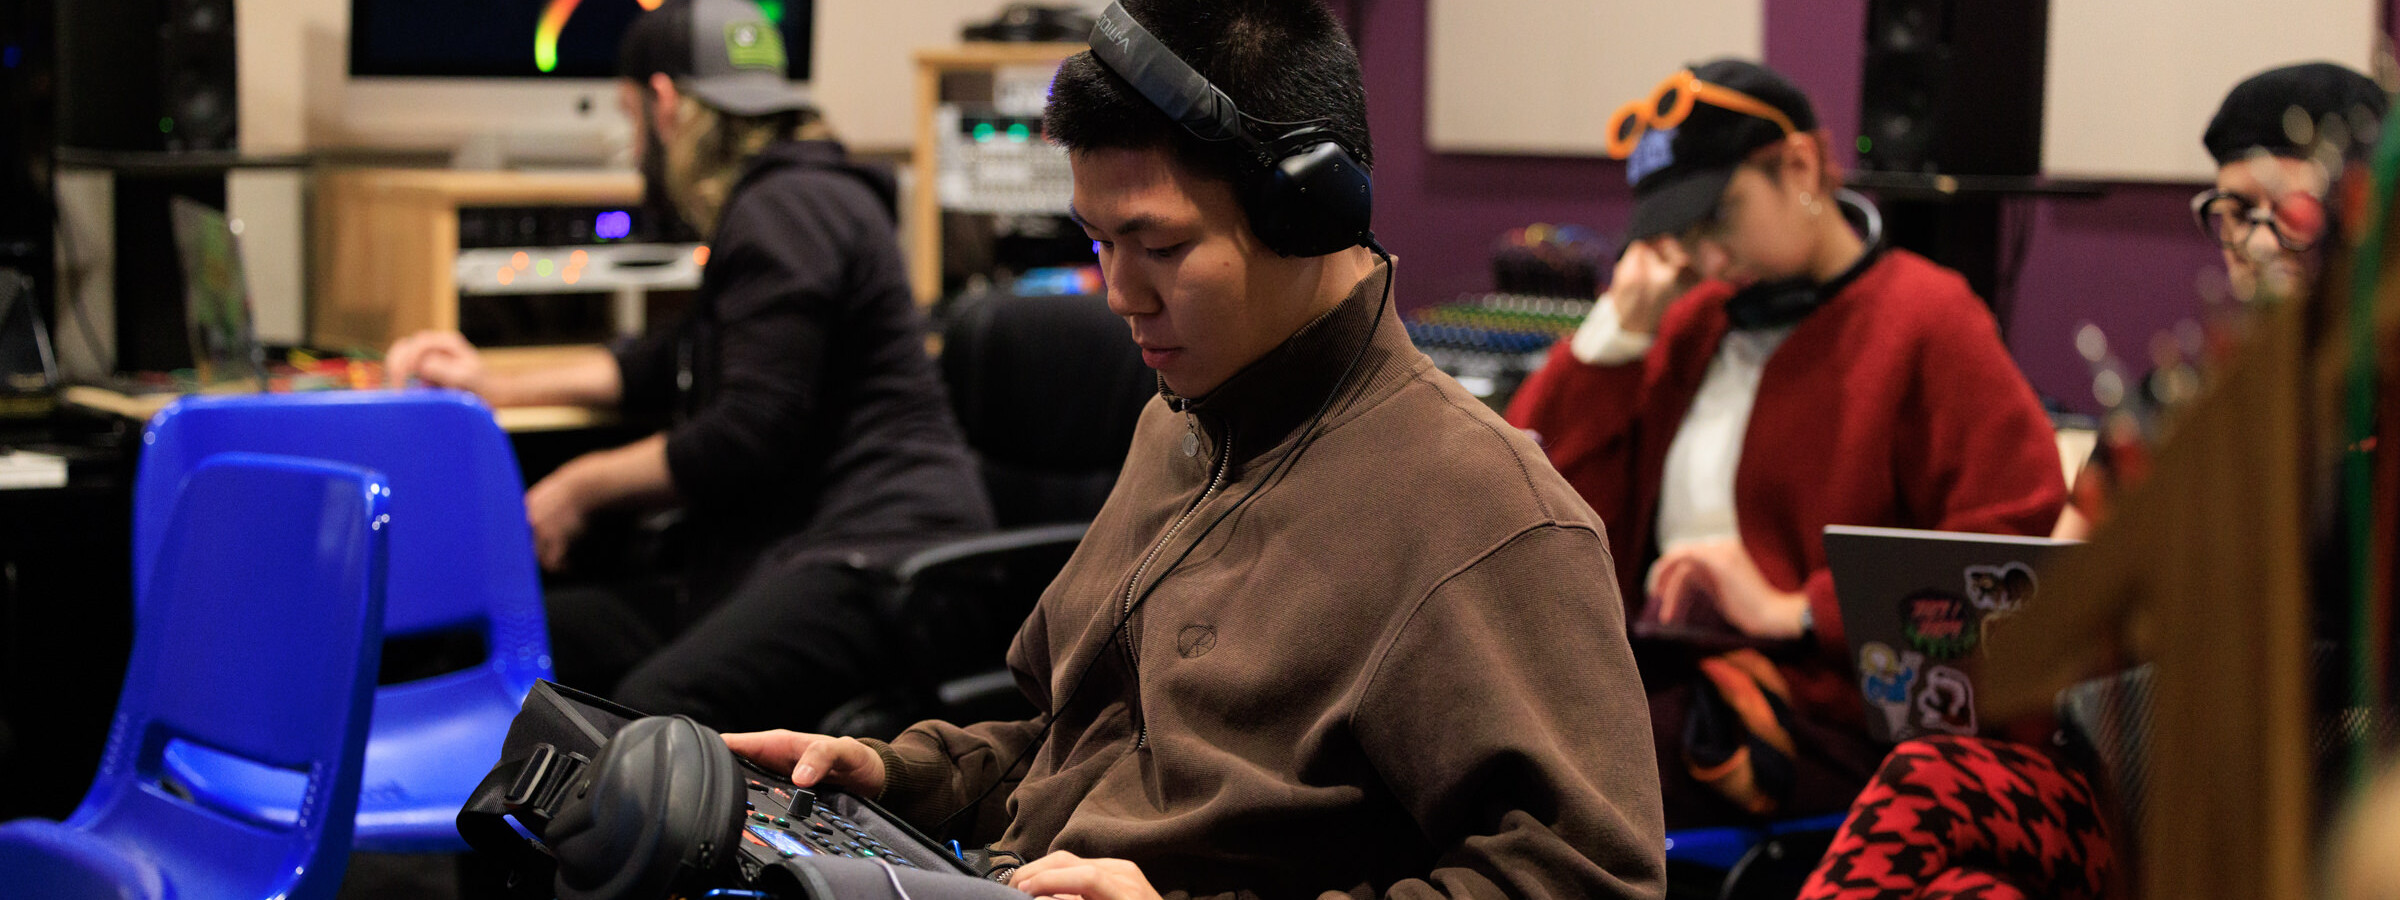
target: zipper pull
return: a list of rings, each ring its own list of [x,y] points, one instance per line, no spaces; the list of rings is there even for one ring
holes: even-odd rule
[[[1185,457],[1192,458],[1197,456],[1201,443],[1196,422],[1196,415],[1185,413],[1187,432],[1182,441],[1182,452]]]

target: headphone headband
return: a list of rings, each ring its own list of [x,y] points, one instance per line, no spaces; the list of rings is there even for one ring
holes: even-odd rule
[[[1150,103],[1200,139],[1210,141],[1238,140],[1255,145],[1233,100],[1175,54],[1124,9],[1121,3],[1112,2],[1097,18],[1088,44],[1096,59],[1142,94]]]
[[[1133,87],[1146,101],[1201,141],[1238,142],[1253,160],[1248,171],[1235,173],[1236,186],[1252,229],[1268,247],[1285,256],[1319,256],[1371,242],[1371,178],[1327,121],[1270,122],[1243,115],[1230,97],[1170,49],[1115,1],[1096,18],[1088,40],[1093,59]],[[1263,141],[1252,125],[1267,128]]]

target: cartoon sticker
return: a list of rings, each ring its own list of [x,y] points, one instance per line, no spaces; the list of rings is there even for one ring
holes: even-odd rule
[[[1964,571],[1967,594],[1977,609],[1987,612],[2013,611],[2033,597],[2038,587],[2032,568],[2020,562],[2010,562],[2000,566],[1968,566]]]
[[[1971,683],[1963,673],[1949,667],[1936,665],[1924,674],[1924,687],[1916,698],[1917,724],[1922,730],[1971,736],[1976,730],[1976,716]]]
[[[1900,603],[1900,619],[1904,635],[1913,648],[1936,660],[1956,659],[1974,650],[1979,634],[1973,627],[1974,608],[1965,598],[1948,591],[1929,588],[1908,594]]]
[[[1861,689],[1868,702],[1883,712],[1887,723],[1886,735],[1892,741],[1903,740],[1913,732],[1909,725],[1909,694],[1917,679],[1924,655],[1913,651],[1897,651],[1882,642],[1869,642],[1860,647],[1859,663]]]

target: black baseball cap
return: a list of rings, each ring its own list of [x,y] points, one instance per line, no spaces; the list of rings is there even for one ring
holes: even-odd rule
[[[1670,127],[1646,130],[1627,158],[1627,178],[1637,198],[1626,238],[1631,241],[1678,233],[1712,215],[1736,170],[1754,152],[1786,137],[1784,125],[1764,116],[1713,104],[1702,95],[1685,118]],[[1798,133],[1818,128],[1811,103],[1795,85],[1766,67],[1739,59],[1720,59],[1693,66],[1689,71],[1701,82],[1748,96],[1781,113]]]
[[[2229,92],[2201,139],[2219,166],[2245,158],[2260,150],[2275,156],[2302,158],[2312,154],[2320,126],[2330,116],[2339,116],[2350,136],[2349,146],[2340,148],[2347,157],[2373,144],[2388,106],[2387,94],[2371,79],[2349,68],[2329,62],[2312,62],[2271,69],[2246,78]]]
[[[627,28],[619,49],[620,76],[643,82],[656,72],[674,77],[677,88],[722,111],[750,117],[813,107],[806,89],[786,79],[787,54],[780,31],[750,0],[669,0],[665,4],[639,17]]]

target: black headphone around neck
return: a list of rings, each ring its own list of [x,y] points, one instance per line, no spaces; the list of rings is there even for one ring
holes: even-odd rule
[[[1371,243],[1372,188],[1369,174],[1323,119],[1287,124],[1244,116],[1224,93],[1162,43],[1114,1],[1097,18],[1088,40],[1094,58],[1197,138],[1211,142],[1237,141],[1256,162],[1235,184],[1252,230],[1269,248],[1286,257],[1320,256]],[[1263,142],[1253,128],[1260,125],[1274,131]]]
[[[1861,231],[1866,250],[1834,279],[1821,283],[1805,277],[1765,282],[1742,289],[1725,302],[1725,311],[1732,328],[1739,330],[1769,329],[1796,323],[1848,287],[1880,258],[1884,249],[1883,222],[1879,210],[1863,196],[1844,187],[1831,198],[1846,220]]]

